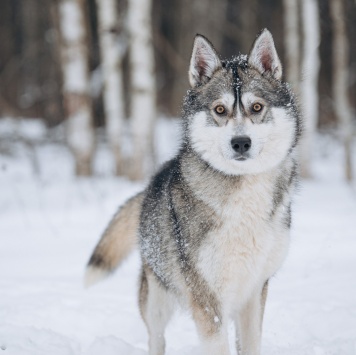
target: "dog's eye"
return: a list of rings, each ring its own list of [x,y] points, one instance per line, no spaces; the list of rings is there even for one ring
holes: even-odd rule
[[[263,107],[262,104],[258,103],[254,103],[252,107],[252,112],[257,113],[261,111]]]
[[[216,108],[215,106],[215,112],[220,115],[226,114],[225,113],[226,111],[224,106],[220,105],[219,104]]]

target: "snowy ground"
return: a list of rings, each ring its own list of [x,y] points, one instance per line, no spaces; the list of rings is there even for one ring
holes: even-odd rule
[[[5,144],[0,140],[0,352],[9,355],[119,355],[147,355],[147,333],[138,313],[137,300],[137,279],[139,267],[138,255],[134,254],[114,276],[89,290],[83,288],[83,273],[86,262],[103,229],[118,205],[145,185],[110,177],[110,163],[105,147],[101,148],[96,158],[96,178],[75,180],[71,174],[73,163],[69,153],[61,144],[45,143],[40,146],[18,143]],[[302,182],[300,194],[296,201],[292,243],[287,261],[282,269],[271,282],[265,317],[263,339],[263,354],[316,355],[356,355],[356,191],[342,182],[341,153],[335,140],[325,137],[319,139],[314,167],[316,180]],[[177,314],[167,330],[168,355],[193,355],[200,354],[194,325],[187,314]],[[0,121],[0,139],[6,136],[25,135],[29,140],[47,136],[42,127],[34,123],[14,127],[10,121]],[[170,124],[161,122],[158,132],[162,160],[173,154],[177,134]]]

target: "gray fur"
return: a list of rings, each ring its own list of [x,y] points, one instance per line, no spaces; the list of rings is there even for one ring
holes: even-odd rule
[[[143,266],[140,291],[140,309],[150,334],[150,355],[164,355],[164,329],[177,302],[190,310],[204,343],[206,353],[228,355],[229,351],[225,334],[227,318],[231,312],[237,312],[236,319],[241,332],[242,342],[239,346],[241,354],[259,355],[261,327],[268,281],[283,260],[291,221],[291,203],[297,181],[298,169],[295,156],[302,126],[295,99],[287,84],[280,80],[282,68],[273,45],[272,37],[266,29],[257,40],[251,52],[252,58],[241,55],[228,61],[220,61],[210,42],[200,35],[195,42],[190,73],[192,89],[188,91],[183,104],[183,116],[184,138],[180,151],[175,158],[165,164],[153,178],[144,193],[139,221],[139,242]],[[215,167],[213,162],[203,156],[194,144],[197,115],[201,115],[205,119],[204,127],[219,130],[236,121],[235,126],[240,128],[249,120],[251,129],[268,126],[273,131],[282,120],[287,121],[285,134],[292,138],[279,162],[258,173],[231,173]],[[236,301],[241,303],[238,310],[226,304],[225,291],[233,286],[224,282],[234,276],[234,269],[223,271],[221,275],[216,275],[218,284],[210,281],[204,264],[215,273],[214,265],[209,265],[209,256],[219,255],[220,249],[227,252],[226,257],[237,265],[236,272],[244,280],[257,279],[247,300],[242,301],[246,284],[237,285]],[[244,94],[261,98],[266,105],[260,115],[253,113],[249,107],[241,101]],[[224,115],[218,116],[214,112],[213,103],[220,100],[224,95],[234,99]],[[276,243],[270,234],[260,235],[260,230],[276,230]],[[217,259],[222,271],[235,265],[224,265],[224,254],[221,259]],[[259,64],[258,51],[265,51],[270,57],[263,57],[264,62]],[[275,109],[281,109],[284,116],[276,118]],[[254,189],[262,191],[261,202]],[[260,250],[263,245],[269,245],[270,250]],[[235,222],[234,209],[235,203],[238,209]],[[251,191],[251,197],[246,196],[246,191]],[[246,214],[247,221],[239,220]],[[239,231],[234,239],[234,228]],[[264,238],[273,240],[268,244]]]

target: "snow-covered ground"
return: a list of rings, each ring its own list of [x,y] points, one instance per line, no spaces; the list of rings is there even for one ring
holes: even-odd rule
[[[101,146],[96,157],[96,177],[88,179],[76,179],[72,176],[73,160],[64,145],[44,142],[40,145],[4,142],[4,137],[26,136],[28,141],[47,136],[42,126],[34,122],[18,126],[11,121],[0,121],[0,352],[9,355],[138,355],[147,354],[147,334],[137,308],[137,279],[140,265],[137,253],[133,255],[117,273],[107,280],[88,290],[83,288],[83,276],[85,264],[104,227],[118,206],[145,185],[110,176],[111,162],[105,147]],[[343,183],[341,165],[342,156],[338,142],[328,137],[319,137],[314,164],[315,180],[302,182],[300,192],[295,204],[292,242],[288,258],[284,266],[271,282],[264,323],[263,342],[263,354],[316,355],[356,355],[356,190]],[[167,330],[168,355],[200,355],[197,335],[189,315],[178,313]],[[160,160],[168,158],[177,149],[177,125],[161,122],[158,128]]]

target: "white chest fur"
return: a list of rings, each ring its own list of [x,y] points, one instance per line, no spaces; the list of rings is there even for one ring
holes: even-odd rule
[[[271,212],[273,204],[274,177],[272,174],[258,177],[252,177],[243,181],[239,189],[232,191],[227,201],[220,200],[218,195],[215,199],[210,197],[208,203],[212,206],[220,219],[217,227],[209,233],[201,247],[199,258],[198,267],[203,276],[218,296],[224,298],[223,303],[235,308],[244,303],[255,290],[263,285],[265,281],[277,271],[285,257],[289,242],[288,232],[281,222],[281,211],[277,212],[271,219]]]

